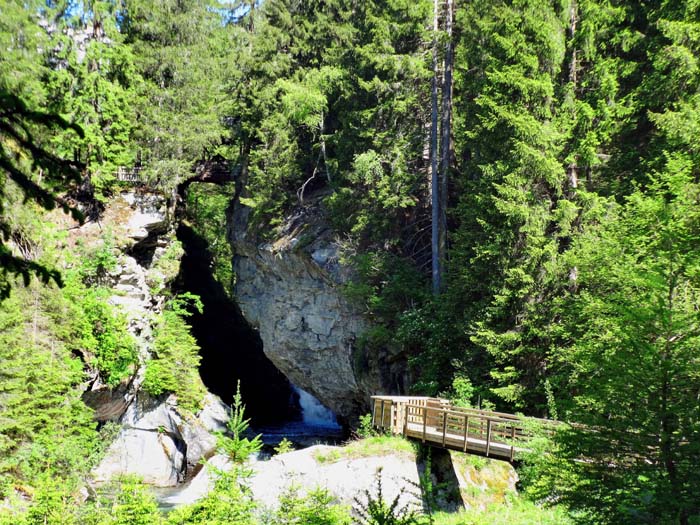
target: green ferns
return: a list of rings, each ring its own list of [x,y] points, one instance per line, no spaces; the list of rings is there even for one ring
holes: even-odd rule
[[[178,397],[178,406],[193,413],[200,409],[206,391],[198,372],[200,360],[199,348],[185,319],[191,314],[187,309],[188,305],[201,313],[203,308],[202,304],[198,297],[188,292],[175,297],[163,311],[156,327],[153,347],[154,357],[147,363],[143,387],[150,395],[159,395],[170,391]]]

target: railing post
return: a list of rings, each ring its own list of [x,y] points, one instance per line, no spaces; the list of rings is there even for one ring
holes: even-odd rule
[[[423,406],[423,427],[422,438],[422,442],[425,443],[426,439],[426,431],[427,411],[427,406]]]
[[[492,425],[492,421],[489,419],[487,419],[487,423],[486,444],[486,456],[488,457],[490,450],[491,429]]]
[[[443,409],[443,419],[442,440],[442,446],[445,447],[446,438],[447,418],[447,411]]]
[[[466,452],[467,450],[468,438],[468,434],[469,416],[465,413],[464,420],[464,442],[463,451]]]
[[[511,425],[511,442],[510,461],[512,462],[514,458],[514,451],[515,431],[515,426]]]
[[[372,410],[372,427],[375,428],[376,428],[376,409],[377,399],[373,399],[372,401],[373,405]]]
[[[385,420],[385,400],[382,400],[381,403],[381,424],[380,428],[383,430],[385,427],[384,428]]]

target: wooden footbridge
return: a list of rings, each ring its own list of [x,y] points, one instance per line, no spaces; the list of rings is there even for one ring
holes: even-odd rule
[[[518,453],[527,450],[528,441],[532,439],[537,428],[546,433],[551,433],[558,422],[551,420],[530,418],[504,413],[460,407],[451,404],[448,400],[426,397],[384,396],[372,396],[372,421],[375,428],[421,441],[433,446],[481,455],[512,462],[517,458]]]

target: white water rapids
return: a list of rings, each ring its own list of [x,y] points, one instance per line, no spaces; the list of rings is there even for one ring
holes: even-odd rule
[[[299,396],[299,403],[302,413],[302,419],[305,424],[314,427],[339,427],[336,418],[333,412],[322,404],[313,396],[309,393],[293,385],[294,390]]]

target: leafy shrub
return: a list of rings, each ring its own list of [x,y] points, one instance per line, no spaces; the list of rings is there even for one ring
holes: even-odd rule
[[[139,479],[132,477],[125,477],[120,480],[119,489],[112,510],[111,508],[112,520],[106,522],[110,525],[158,525],[162,523],[161,515],[154,497],[150,489],[141,483]]]
[[[298,487],[292,486],[279,496],[279,508],[262,522],[266,525],[294,525],[298,524],[311,525],[350,525],[351,521],[349,510],[345,507],[335,503],[335,498],[327,490],[319,488],[310,492],[306,495],[300,494]]]
[[[72,509],[70,494],[64,484],[57,479],[45,475],[39,481],[37,485],[32,504],[27,513],[25,521],[26,525],[42,525],[46,524],[65,525],[77,525]]]
[[[252,498],[250,491],[241,482],[239,469],[235,466],[230,472],[214,469],[217,477],[212,491],[199,501],[191,505],[181,507],[168,514],[167,525],[259,525],[259,520],[255,517],[256,505]]]
[[[76,337],[74,347],[82,353],[86,352],[95,358],[94,364],[106,384],[113,387],[133,373],[137,358],[136,342],[128,331],[126,318],[107,302],[110,292],[106,289],[98,287],[88,289],[70,277],[67,281],[66,294],[75,301],[75,316],[73,323]]]
[[[73,505],[72,511],[76,519],[75,523],[81,525],[162,525],[164,522],[156,501],[151,489],[136,476],[123,476],[103,488],[95,497],[80,505]]]
[[[115,247],[114,238],[109,230],[102,237],[102,243],[97,247],[83,253],[81,258],[79,270],[84,283],[89,286],[100,286],[106,284],[106,280],[109,273],[115,270],[118,262]]]
[[[379,435],[378,434],[377,430],[373,427],[372,422],[372,417],[371,413],[368,413],[359,417],[359,425],[356,431],[358,438],[367,438]]]
[[[453,379],[452,386],[452,390],[449,397],[454,405],[466,407],[472,407],[472,402],[475,393],[475,389],[470,379],[464,376],[458,376]]]
[[[168,240],[168,246],[166,250],[157,257],[148,275],[148,281],[152,294],[166,293],[169,291],[164,289],[166,284],[174,279],[178,274],[180,267],[180,261],[184,253],[184,249],[181,242],[176,239],[172,238]]]
[[[152,395],[159,395],[165,392],[172,392],[177,396],[179,407],[194,412],[200,409],[205,392],[198,370],[200,360],[199,347],[184,318],[191,315],[186,306],[190,306],[202,312],[202,304],[198,297],[189,293],[174,297],[162,314],[155,330],[153,349],[155,356],[147,363],[143,388]]]
[[[274,449],[277,454],[284,454],[290,452],[294,450],[294,446],[292,442],[286,439],[285,436],[280,442]]]

